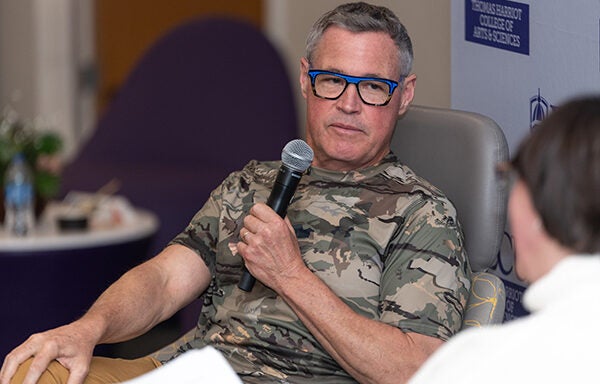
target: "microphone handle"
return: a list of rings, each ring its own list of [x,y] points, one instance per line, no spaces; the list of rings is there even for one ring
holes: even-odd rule
[[[281,218],[285,217],[289,204],[294,194],[302,174],[292,170],[286,166],[281,166],[277,178],[267,202],[267,205],[273,209]],[[244,291],[250,292],[252,289],[256,281],[244,265],[242,277],[237,286]]]
[[[238,287],[242,290],[246,292],[250,292],[255,284],[256,280],[250,273],[244,265],[243,269],[243,273],[241,278],[238,284]]]
[[[266,204],[273,209],[281,218],[285,217],[289,204],[294,194],[302,174],[292,170],[284,166],[282,166],[279,170],[278,176]]]

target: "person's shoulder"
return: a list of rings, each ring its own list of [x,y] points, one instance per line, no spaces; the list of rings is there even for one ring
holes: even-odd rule
[[[282,161],[268,161],[250,160],[243,168],[230,173],[223,183],[226,187],[230,187],[233,185],[248,185],[252,183],[267,183],[275,178]]]
[[[391,189],[399,193],[399,196],[404,196],[402,205],[405,207],[404,214],[416,217],[431,217],[435,216],[437,222],[452,226],[456,225],[457,219],[457,211],[455,206],[442,190],[424,178],[419,175],[408,166],[396,160],[389,163],[387,167],[382,171],[382,176],[389,179],[388,184],[392,184]]]
[[[395,188],[403,191],[407,191],[422,198],[443,199],[441,200],[447,201],[448,200],[445,194],[438,187],[419,175],[406,165],[398,161],[388,163],[388,166],[383,170],[382,175],[385,178],[389,180],[392,185],[395,185]]]
[[[241,176],[251,180],[269,179],[278,173],[277,172],[281,165],[281,161],[268,161],[250,160],[244,167],[241,171]]]

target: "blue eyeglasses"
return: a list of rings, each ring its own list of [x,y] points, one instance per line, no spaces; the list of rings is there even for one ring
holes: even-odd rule
[[[357,88],[359,96],[363,103],[373,106],[384,106],[388,104],[392,97],[393,91],[398,87],[399,82],[387,79],[372,77],[361,77],[351,76],[329,71],[319,70],[309,70],[308,74],[311,80],[311,84],[314,95],[320,98],[335,100],[339,98],[344,92],[349,84],[355,84]],[[399,81],[403,81],[406,76],[402,76]]]

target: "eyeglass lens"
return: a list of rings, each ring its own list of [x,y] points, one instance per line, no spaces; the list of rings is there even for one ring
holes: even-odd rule
[[[390,97],[390,86],[386,82],[375,80],[360,80],[357,85],[359,96],[365,103],[378,105],[386,103]],[[315,91],[319,97],[322,97],[330,99],[337,99],[344,91],[348,84],[344,78],[331,74],[318,74],[315,78]]]

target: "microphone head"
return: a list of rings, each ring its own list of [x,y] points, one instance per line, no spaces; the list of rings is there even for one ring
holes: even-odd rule
[[[302,173],[307,170],[312,162],[314,154],[313,151],[307,143],[300,139],[296,139],[287,143],[282,152],[282,161],[283,165],[295,171]]]

